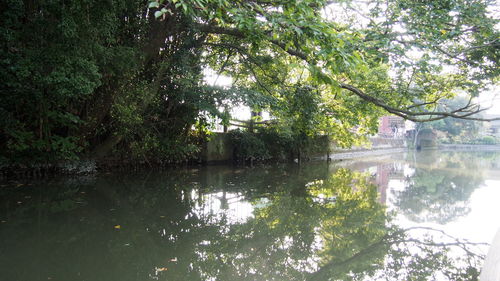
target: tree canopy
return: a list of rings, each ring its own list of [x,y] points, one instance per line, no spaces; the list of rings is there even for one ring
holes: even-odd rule
[[[67,2],[59,0],[27,1],[2,1],[0,64],[3,82],[0,86],[1,157],[3,161],[52,160],[73,158],[85,152],[93,158],[129,150],[138,159],[157,157],[168,159],[183,159],[197,151],[201,135],[214,115],[227,122],[230,117],[224,109],[236,104],[246,104],[257,110],[269,110],[283,129],[289,129],[299,136],[317,133],[330,134],[340,145],[349,146],[376,129],[378,117],[388,112],[414,121],[428,121],[448,117],[479,119],[473,115],[482,110],[471,100],[464,106],[443,111],[438,109],[440,101],[461,92],[475,98],[482,90],[498,83],[500,47],[497,8],[493,1],[479,0],[380,1],[270,0],[241,1],[215,0],[96,1],[84,0]],[[219,87],[207,82],[204,73],[209,69],[232,78],[232,87]]]

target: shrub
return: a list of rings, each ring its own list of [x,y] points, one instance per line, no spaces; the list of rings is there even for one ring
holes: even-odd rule
[[[263,140],[260,139],[256,134],[245,131],[239,130],[234,130],[229,132],[232,144],[234,148],[234,154],[235,160],[239,161],[254,160],[267,160],[271,158],[270,154]]]

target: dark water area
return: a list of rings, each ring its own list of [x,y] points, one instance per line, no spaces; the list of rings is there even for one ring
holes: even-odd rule
[[[500,194],[500,154],[493,152],[427,152],[412,154],[398,154],[334,163],[314,162],[303,165],[279,165],[251,167],[212,166],[159,172],[123,173],[57,178],[41,181],[3,182],[0,187],[0,280],[20,281],[43,280],[367,280],[407,280],[418,277],[422,280],[474,280],[479,273],[487,246],[472,244],[467,242],[489,243],[500,225],[497,218],[500,208],[495,202]],[[469,249],[464,254],[453,247],[458,244]],[[442,232],[458,238],[453,240]]]

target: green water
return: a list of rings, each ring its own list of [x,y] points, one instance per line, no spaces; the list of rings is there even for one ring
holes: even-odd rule
[[[490,242],[500,224],[496,216],[500,211],[495,201],[500,195],[500,154],[493,152],[424,152],[416,154],[399,154],[329,164],[322,162],[301,165],[275,165],[252,167],[204,167],[157,172],[117,173],[96,176],[64,177],[41,181],[4,182],[0,188],[0,280],[18,281],[49,280],[348,280],[474,280],[480,269],[486,246],[468,245],[477,256],[461,254],[459,250],[442,246],[451,239],[442,232],[475,242]]]

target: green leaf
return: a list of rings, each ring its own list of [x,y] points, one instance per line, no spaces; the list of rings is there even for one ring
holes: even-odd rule
[[[150,2],[148,6],[148,8],[159,8],[159,3],[155,1],[156,2]]]

